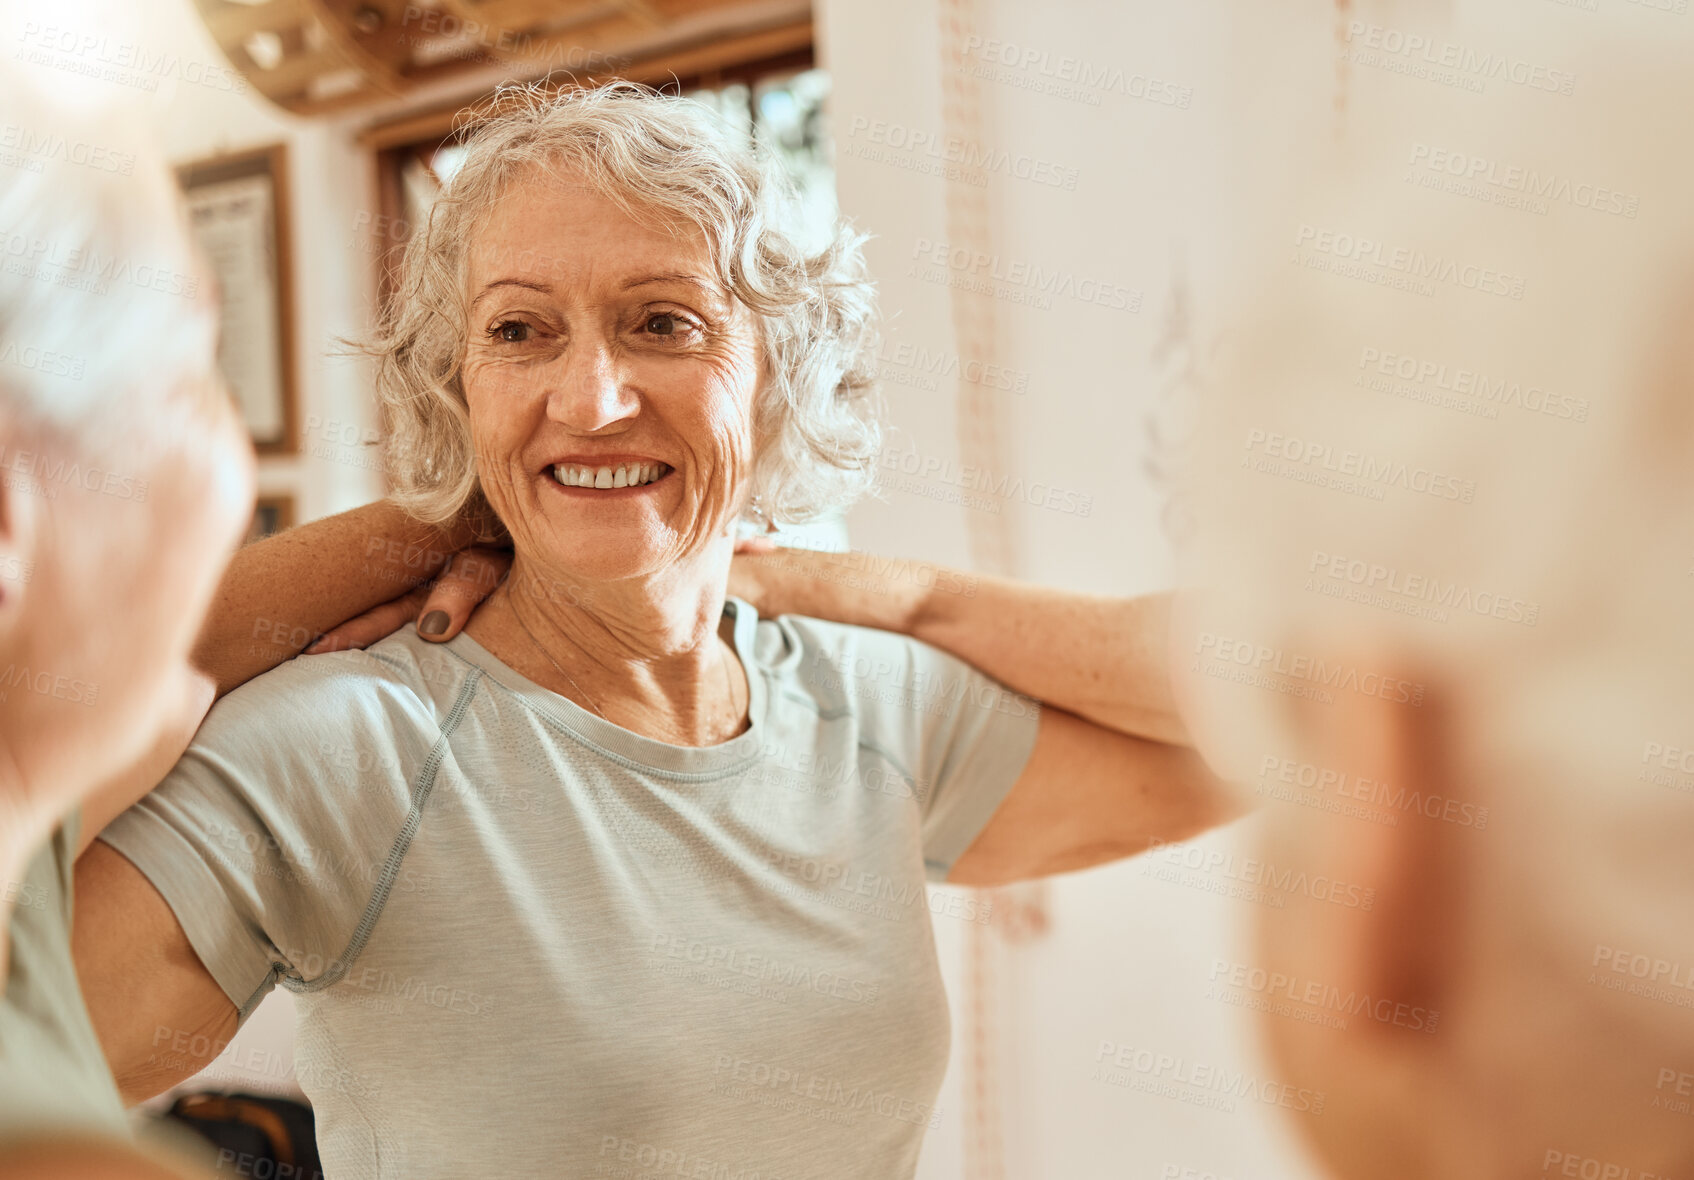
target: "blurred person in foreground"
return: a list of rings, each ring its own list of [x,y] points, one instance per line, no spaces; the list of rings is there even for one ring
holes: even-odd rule
[[[1258,187],[1268,246],[1228,323],[1240,326],[1203,399],[1208,418],[1183,502],[1197,525],[1185,557],[1206,594],[1179,614],[1186,711],[1208,761],[1268,807],[1262,857],[1376,888],[1370,909],[1311,905],[1259,911],[1252,947],[1195,984],[1234,988],[1253,1007],[1280,1078],[1330,1095],[1325,1111],[1298,1124],[1329,1174],[1354,1180],[1570,1177],[1640,1180],[1694,1174],[1694,774],[1694,579],[1694,165],[1681,144],[1690,97],[1690,36],[1659,25],[1523,19],[1515,5],[1395,7],[1396,34],[1429,45],[1505,47],[1516,61],[1556,63],[1579,79],[1574,98],[1492,84],[1483,95],[1368,69],[1347,76],[1345,114],[1283,197]],[[1381,38],[1386,5],[1364,5],[1357,39]],[[1543,204],[1514,199],[1514,185],[1547,186]],[[1322,107],[1289,120],[1306,129],[1334,119]],[[1294,48],[1254,44],[1264,61],[1291,60]]]
[[[158,779],[211,699],[212,683],[188,664],[192,642],[221,572],[251,513],[251,453],[214,366],[216,317],[164,170],[147,158],[127,177],[53,161],[38,173],[16,166],[0,173],[0,493],[0,917],[6,921],[0,943],[0,1173],[13,1176],[165,1175],[126,1146],[127,1120],[84,1006],[71,958],[72,860],[104,823]],[[0,108],[34,137],[105,142],[113,133],[50,111],[0,71]]]

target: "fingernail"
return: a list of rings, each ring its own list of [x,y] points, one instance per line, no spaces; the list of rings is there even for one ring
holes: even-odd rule
[[[419,633],[426,636],[433,636],[443,634],[448,628],[450,621],[448,614],[444,611],[436,610],[425,614],[418,625]]]

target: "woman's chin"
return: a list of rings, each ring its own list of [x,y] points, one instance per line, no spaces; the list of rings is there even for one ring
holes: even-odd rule
[[[683,547],[669,530],[633,528],[609,529],[583,528],[569,530],[568,535],[541,536],[530,553],[520,551],[532,589],[556,603],[587,606],[597,592],[603,592],[615,583],[635,582],[676,568]]]

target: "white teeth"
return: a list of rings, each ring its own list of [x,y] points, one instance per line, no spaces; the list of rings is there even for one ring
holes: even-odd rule
[[[668,469],[662,464],[655,462],[627,463],[616,467],[589,467],[560,464],[553,468],[554,479],[565,486],[611,489],[644,485],[660,478]]]

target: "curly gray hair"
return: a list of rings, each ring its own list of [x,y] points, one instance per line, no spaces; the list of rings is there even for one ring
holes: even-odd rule
[[[484,509],[461,374],[468,321],[465,269],[470,243],[483,218],[514,179],[534,166],[561,165],[638,217],[695,226],[706,236],[722,286],[756,315],[766,373],[754,410],[753,427],[762,444],[752,466],[749,489],[757,514],[777,523],[801,523],[858,499],[873,483],[880,431],[872,405],[876,340],[874,290],[865,270],[861,235],[839,221],[824,248],[810,252],[797,240],[792,186],[772,153],[737,141],[721,118],[702,104],[621,82],[555,92],[539,86],[510,87],[497,93],[490,116],[466,132],[463,164],[405,251],[398,288],[365,349],[378,360],[377,390],[388,419],[387,462],[393,497],[420,519],[437,523]]]

